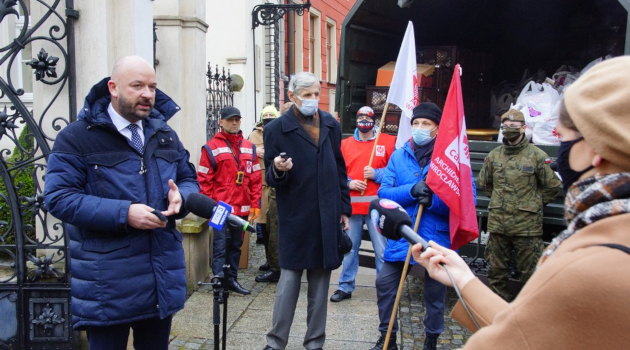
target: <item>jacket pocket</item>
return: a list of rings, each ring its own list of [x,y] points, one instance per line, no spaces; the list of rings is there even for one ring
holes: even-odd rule
[[[97,193],[100,197],[109,198],[118,198],[121,194],[121,186],[128,191],[131,187],[124,183],[124,179],[129,179],[133,172],[130,166],[125,166],[121,164],[129,161],[130,157],[128,152],[113,152],[109,153],[95,154],[86,156],[86,161],[88,164],[88,181],[92,186],[93,191]]]
[[[93,238],[88,238],[84,240],[82,245],[82,249],[86,251],[101,253],[107,253],[130,246],[130,235],[126,234],[122,236],[105,237]]]
[[[165,197],[169,190],[168,182],[170,178],[177,183],[177,171],[178,163],[182,158],[181,154],[177,150],[169,149],[157,149],[154,153],[158,168],[158,171],[160,175],[160,179],[163,190],[162,197]]]
[[[503,205],[503,199],[498,196],[492,196],[488,205],[488,209],[497,209],[502,207]]]

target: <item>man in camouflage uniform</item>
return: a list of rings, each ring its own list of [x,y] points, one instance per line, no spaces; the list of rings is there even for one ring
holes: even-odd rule
[[[511,252],[515,251],[516,268],[521,274],[520,280],[525,283],[533,273],[537,262],[541,255],[543,247],[542,235],[543,207],[555,198],[561,185],[560,181],[549,166],[550,160],[545,152],[530,143],[524,132],[526,126],[524,116],[520,111],[510,110],[501,117],[503,138],[503,144],[489,153],[479,174],[479,185],[490,198],[487,230],[490,237],[484,254],[489,264],[488,277],[492,290],[506,300],[511,299],[507,289]]]

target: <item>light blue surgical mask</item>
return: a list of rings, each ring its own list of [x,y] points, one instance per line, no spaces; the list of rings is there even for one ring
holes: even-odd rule
[[[308,116],[313,116],[317,112],[319,99],[302,99],[301,97],[297,96],[296,96],[302,103],[302,104],[298,109],[303,115]]]
[[[436,129],[430,130],[417,128],[413,128],[415,129],[412,129],[412,137],[415,143],[420,146],[424,146],[432,140],[431,133],[431,132],[435,130]]]

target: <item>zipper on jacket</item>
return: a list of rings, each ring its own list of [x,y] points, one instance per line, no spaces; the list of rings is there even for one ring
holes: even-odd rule
[[[147,168],[146,170],[144,163],[143,158],[142,156],[138,157],[140,158],[141,166],[139,173],[140,174],[145,174],[147,172]]]
[[[100,170],[98,169],[98,165],[95,165],[94,168],[96,172],[97,177],[101,191],[101,195],[105,195],[104,189],[101,176],[100,174]]]

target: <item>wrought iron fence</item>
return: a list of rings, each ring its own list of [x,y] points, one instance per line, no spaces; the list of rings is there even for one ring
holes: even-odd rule
[[[220,125],[220,115],[221,109],[229,106],[233,106],[233,93],[229,68],[226,76],[225,68],[222,68],[221,74],[217,65],[213,74],[213,71],[209,61],[206,75],[208,80],[206,108],[207,116],[207,140],[209,140],[219,131]]]
[[[77,15],[71,0],[49,0],[0,0],[0,24],[9,27],[8,41],[0,42],[0,316],[0,349],[21,349],[72,348],[73,335],[70,323],[70,270],[64,226],[51,218],[45,210],[43,202],[43,181],[51,143],[54,139],[54,134],[69,123],[71,112],[67,110],[59,116],[59,107],[55,103],[65,96],[73,106],[72,47],[72,20]],[[42,104],[34,108],[33,97],[39,93],[51,96],[46,100],[38,99]],[[31,11],[37,5],[37,18],[31,16]]]

